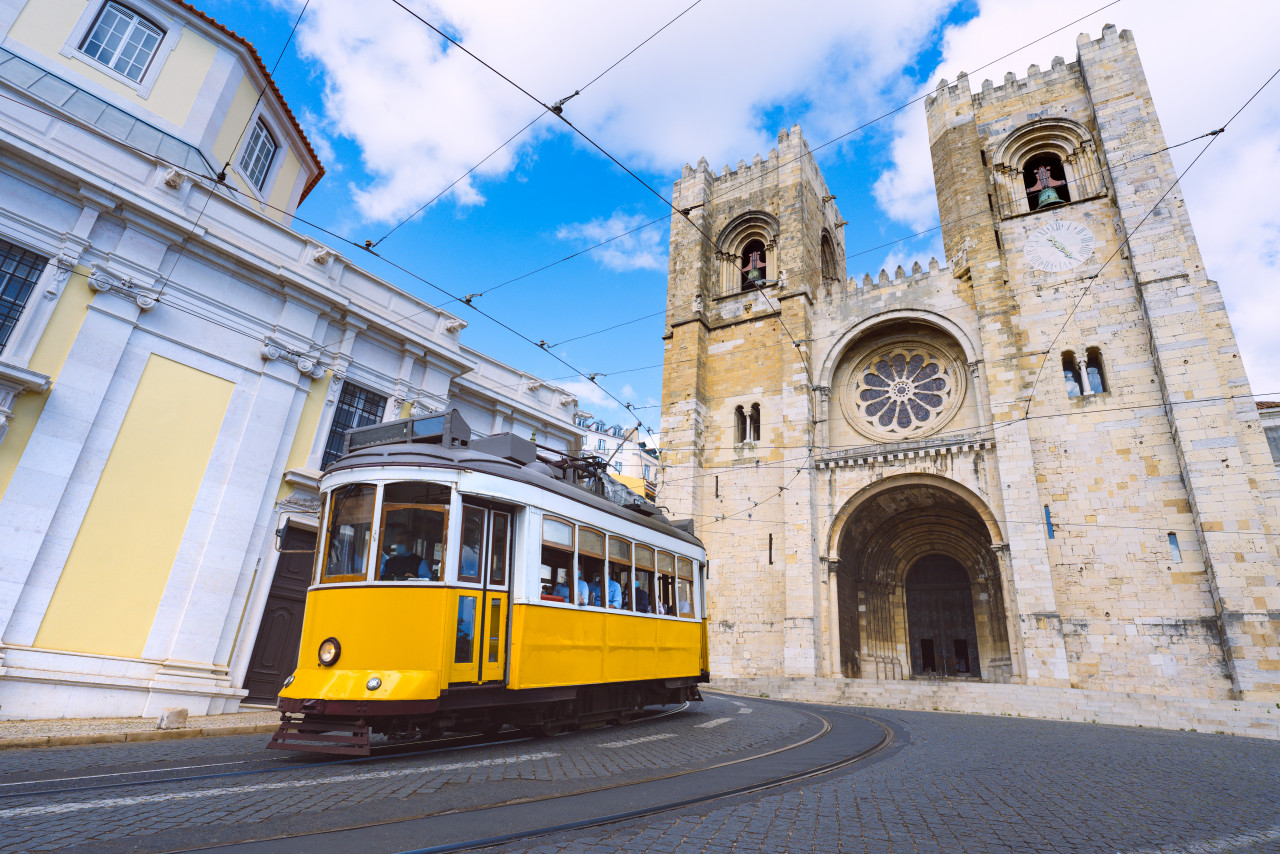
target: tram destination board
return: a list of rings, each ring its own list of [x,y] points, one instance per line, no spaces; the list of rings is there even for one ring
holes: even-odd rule
[[[451,446],[470,443],[471,430],[456,409],[443,413],[423,418],[402,419],[350,430],[347,434],[346,452],[382,445],[417,442]]]

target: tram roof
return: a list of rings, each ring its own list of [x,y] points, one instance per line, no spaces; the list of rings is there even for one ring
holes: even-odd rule
[[[673,525],[664,518],[656,518],[628,509],[583,488],[554,478],[521,464],[471,448],[407,442],[374,446],[351,451],[338,459],[326,470],[325,475],[349,469],[382,466],[415,466],[473,471],[484,473],[537,487],[633,523],[681,540],[701,548],[705,547],[697,537]]]

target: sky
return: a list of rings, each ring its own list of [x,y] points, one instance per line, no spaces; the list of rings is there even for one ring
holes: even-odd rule
[[[1062,56],[1073,62],[1079,32],[1098,37],[1105,22],[1133,31],[1168,144],[1178,144],[1221,126],[1276,69],[1280,5],[1271,0],[1114,0],[998,0],[772,3],[744,0],[651,0],[645,3],[401,0],[545,104],[581,91],[564,105],[565,117],[667,198],[682,166],[705,156],[716,170],[774,148],[778,130],[799,123],[812,148],[819,164],[844,218],[850,277],[942,255],[923,104],[914,100],[964,69],[975,87]],[[298,211],[299,218],[356,241],[379,240],[378,253],[457,296],[485,292],[472,301],[596,380],[635,410],[647,429],[658,427],[670,209],[655,195],[517,89],[389,0],[226,0],[203,0],[202,8],[256,45],[282,90],[329,172]],[[1257,97],[1181,182],[1209,275],[1223,290],[1255,394],[1280,399],[1280,204],[1280,85],[1277,79]],[[555,359],[472,310],[358,249],[336,247],[370,271],[468,321],[463,343],[577,393],[581,407],[612,423],[635,423],[621,406]],[[1207,140],[1197,140],[1172,150],[1176,168],[1185,170]],[[581,250],[629,231],[597,250]]]

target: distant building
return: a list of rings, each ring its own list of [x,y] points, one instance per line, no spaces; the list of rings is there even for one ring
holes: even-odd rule
[[[477,432],[512,431],[573,452],[581,448],[574,395],[468,348],[459,340],[466,323],[361,270],[341,253],[289,228],[293,212],[325,171],[252,46],[202,13],[177,0],[0,1],[0,641],[0,718],[153,714],[175,704],[199,715],[234,710],[243,699],[269,703],[292,665],[317,528],[317,481],[322,468],[340,453],[345,429],[455,404]]]
[[[582,452],[598,456],[607,461],[610,475],[636,493],[651,501],[655,501],[658,467],[658,451],[646,442],[637,441],[637,429],[608,424],[589,413],[579,412],[576,418],[577,426],[585,432]]]

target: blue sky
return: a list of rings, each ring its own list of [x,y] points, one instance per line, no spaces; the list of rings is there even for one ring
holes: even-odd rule
[[[1135,30],[1170,143],[1222,123],[1213,109],[1259,86],[1274,50],[1252,30],[1201,31],[1194,55],[1177,38],[1178,13],[1192,30],[1204,4],[1126,0],[980,73],[972,70],[1099,7],[1106,1],[906,0],[891,5],[812,4],[779,11],[777,5],[705,0],[568,105],[565,113],[666,196],[682,165],[706,155],[715,169],[766,153],[778,130],[799,122],[813,147],[915,97],[937,77],[968,68],[976,84],[1061,54],[1073,60],[1076,32],[1098,33],[1108,20]],[[668,208],[631,178],[548,116],[516,142],[380,245],[379,252],[455,294],[478,293],[650,219],[664,220],[627,238],[492,292],[476,303],[537,341],[558,342],[654,313],[623,328],[552,348],[582,370],[603,373],[602,384],[638,409],[647,426],[658,427],[662,352]],[[298,215],[355,240],[378,239],[404,214],[428,200],[540,111],[536,105],[386,0],[312,0],[275,76],[329,171]],[[691,3],[679,0],[615,9],[588,3],[422,3],[413,7],[548,103],[571,93]],[[882,249],[873,248],[937,223],[920,103],[818,152],[818,160],[845,219],[850,276],[927,258],[941,249],[936,232]],[[1280,271],[1280,220],[1226,207],[1221,190],[1235,159],[1200,166],[1184,188],[1210,266],[1236,312],[1250,313],[1241,336],[1250,372],[1280,370],[1270,331],[1280,316],[1260,282]],[[254,3],[204,0],[203,9],[254,43],[269,66],[274,62],[302,4],[297,0]],[[462,305],[445,306],[469,322],[463,342],[545,378],[562,378],[571,373],[554,360]],[[1231,142],[1257,156],[1251,166],[1280,180],[1280,91],[1258,103]],[[443,296],[364,253],[348,248],[344,255],[435,305]],[[1215,4],[1218,22],[1278,16],[1270,3]],[[582,382],[565,379],[586,408],[609,420],[625,420],[623,414]]]

